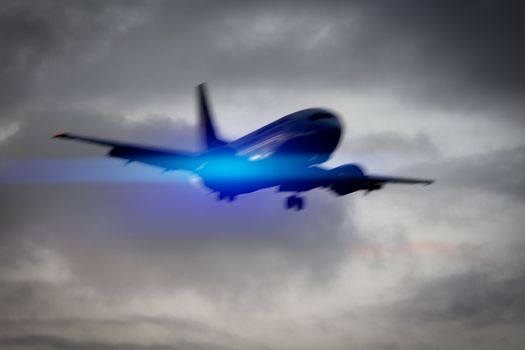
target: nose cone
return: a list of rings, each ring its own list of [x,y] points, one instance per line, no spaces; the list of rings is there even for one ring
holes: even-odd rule
[[[308,110],[309,114],[305,118],[314,125],[320,126],[324,125],[328,128],[337,128],[341,129],[341,124],[337,116],[333,112],[323,109],[317,108]]]
[[[339,131],[339,133],[342,129],[342,125],[339,119],[336,114],[330,113],[330,118],[326,118],[324,121],[325,125],[326,123],[327,128],[340,130]]]
[[[327,140],[328,145],[328,149],[331,151],[335,150],[339,143],[341,137],[342,131],[342,126],[338,118],[334,114],[333,117],[322,122],[324,123],[323,128],[321,132],[323,139]]]
[[[311,127],[319,131],[324,132],[330,135],[337,135],[338,140],[340,136],[342,131],[342,124],[336,114],[332,112],[322,109],[317,109],[315,113],[308,118],[311,123]]]
[[[312,143],[315,143],[315,148],[322,154],[326,155],[326,159],[337,148],[342,134],[342,125],[336,114],[324,109],[314,109],[308,118],[310,130],[315,134],[315,141],[312,140]]]

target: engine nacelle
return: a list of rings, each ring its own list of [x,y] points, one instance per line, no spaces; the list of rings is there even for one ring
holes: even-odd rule
[[[339,177],[350,178],[354,177],[359,178],[364,176],[364,172],[362,168],[356,164],[346,164],[337,167],[331,170],[332,173]]]
[[[364,178],[364,173],[363,169],[359,166],[355,164],[346,164],[335,168],[329,171],[334,175],[334,181],[330,188],[339,195],[345,195],[362,189],[363,182]]]

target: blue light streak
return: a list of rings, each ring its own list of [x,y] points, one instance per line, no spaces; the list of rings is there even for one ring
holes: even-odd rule
[[[164,174],[158,169],[136,163],[125,167],[125,162],[112,159],[88,158],[81,159],[15,160],[0,161],[0,184],[32,184],[87,183],[114,183],[145,182],[163,182],[184,181],[188,181],[188,175],[182,172]]]

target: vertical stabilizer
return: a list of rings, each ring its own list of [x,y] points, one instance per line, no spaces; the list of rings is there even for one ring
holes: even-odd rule
[[[211,149],[219,147],[225,145],[226,143],[218,138],[213,123],[212,116],[208,102],[207,97],[206,85],[207,84],[203,83],[197,86],[198,102],[198,106],[200,122],[200,127],[203,140],[205,145],[207,149]]]

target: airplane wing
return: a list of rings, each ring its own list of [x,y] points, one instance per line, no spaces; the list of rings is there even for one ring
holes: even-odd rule
[[[310,167],[292,175],[288,174],[284,176],[284,180],[278,181],[281,183],[279,186],[280,191],[293,192],[297,192],[308,191],[318,187],[328,188],[341,196],[360,190],[366,190],[371,191],[381,189],[386,183],[409,184],[420,184],[429,185],[435,181],[427,179],[373,175],[366,175],[359,166],[351,164],[345,166],[333,169],[326,169],[319,167]]]
[[[200,164],[198,156],[190,153],[169,150],[132,144],[115,142],[115,141],[89,137],[66,133],[60,133],[53,136],[53,138],[59,138],[84,142],[104,146],[112,148],[108,154],[110,156],[125,159],[131,162],[135,161],[163,168],[166,170],[183,170],[194,171]]]
[[[312,188],[316,186],[321,187],[327,187],[339,195],[344,195],[361,190],[372,191],[381,189],[384,185],[389,183],[398,184],[419,184],[428,185],[434,182],[434,180],[403,177],[399,177],[376,175],[371,175],[365,174],[361,168],[355,165],[345,165],[339,172],[337,168],[324,173],[324,175],[320,172],[317,178],[323,179],[320,185],[314,182]]]
[[[427,185],[432,184],[435,180],[425,179],[410,178],[400,177],[380,176],[370,175],[366,175],[367,182],[368,181],[373,182],[379,184],[393,183],[396,184],[422,184]]]

